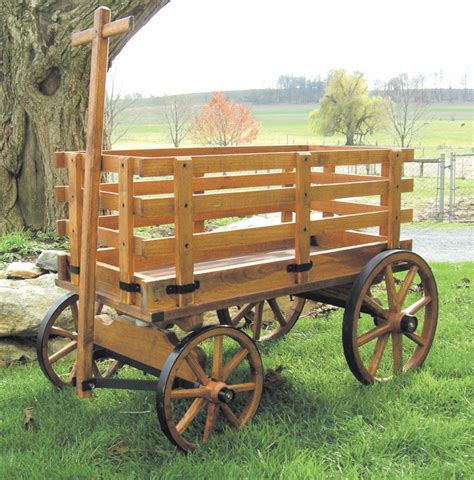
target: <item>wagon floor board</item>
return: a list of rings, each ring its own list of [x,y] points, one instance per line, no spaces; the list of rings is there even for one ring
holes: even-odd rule
[[[250,265],[285,260],[292,260],[296,257],[294,248],[287,248],[285,249],[276,249],[263,252],[257,252],[250,254],[228,257],[219,259],[196,262],[194,266],[194,273],[199,274],[211,271],[216,271],[239,267],[244,267]],[[151,277],[156,280],[171,278],[175,276],[175,266],[166,266],[161,268],[142,270],[141,274]],[[311,253],[315,253],[324,250],[324,248],[312,246]]]

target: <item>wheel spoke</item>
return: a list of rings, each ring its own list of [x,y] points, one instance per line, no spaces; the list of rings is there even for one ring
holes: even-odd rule
[[[401,307],[402,306],[406,298],[406,296],[409,290],[418,271],[418,267],[416,265],[412,265],[414,266],[411,266],[403,282],[398,293],[398,303]]]
[[[357,346],[360,347],[366,344],[374,339],[391,331],[392,327],[388,324],[382,326],[378,326],[366,332],[357,338]]]
[[[392,332],[392,343],[393,365],[393,373],[398,374],[402,372],[403,362],[403,334]]]
[[[390,311],[396,311],[398,307],[397,302],[397,296],[394,278],[393,272],[391,264],[388,264],[385,269],[385,281],[389,306]]]
[[[208,388],[204,387],[196,387],[198,388],[184,389],[178,389],[170,391],[170,398],[176,399],[193,398],[205,398],[208,392]]]
[[[67,344],[67,345],[56,352],[51,356],[48,359],[49,363],[52,364],[64,357],[68,354],[75,350],[77,347],[77,341],[72,341]]]
[[[98,378],[102,377],[101,373],[97,364],[96,361],[93,361],[92,365],[92,369],[93,375],[97,378]]]
[[[425,295],[420,299],[416,302],[404,310],[406,314],[413,315],[418,312],[421,308],[427,305],[431,302],[431,297]]]
[[[378,337],[374,351],[373,357],[372,358],[368,369],[370,374],[373,376],[375,376],[387,344],[389,336],[388,332],[387,334]]]
[[[72,340],[76,340],[77,338],[77,333],[75,332],[69,331],[63,328],[55,326],[51,326],[51,334],[57,335],[64,338],[68,338]]]
[[[206,404],[206,400],[203,398],[196,398],[176,426],[176,429],[181,435],[184,431],[198,414],[204,406]]]
[[[77,369],[77,358],[74,362],[70,372],[68,376],[67,383],[71,384],[73,379],[76,375]]]
[[[255,305],[255,303],[250,303],[245,305],[241,308],[239,310],[235,316],[231,321],[233,325],[235,325],[243,318],[244,318]]]
[[[408,338],[414,342],[418,345],[423,347],[424,346],[426,345],[426,341],[420,336],[414,333],[404,332],[404,335]]]
[[[229,406],[230,405],[222,404],[221,407],[224,414],[227,419],[232,426],[236,427],[240,427],[240,421],[233,412]]]
[[[230,385],[227,386],[236,393],[252,391],[255,390],[256,385],[253,381],[249,383],[245,383]]]
[[[122,363],[117,360],[114,360],[106,371],[103,375],[104,378],[107,378],[111,376],[119,370],[123,365]]]
[[[211,375],[214,380],[220,380],[222,373],[222,364],[223,358],[222,360],[223,346],[223,335],[219,335],[214,337],[214,346],[213,359]]]
[[[282,327],[286,326],[286,320],[282,313],[280,308],[275,298],[273,298],[267,300],[275,316],[275,318],[279,323]]]
[[[386,319],[387,315],[386,311],[383,308],[380,304],[376,302],[372,296],[366,295],[363,302],[370,309],[375,316]]]
[[[198,362],[191,354],[186,357],[186,361],[196,376],[199,381],[202,385],[207,385],[208,381],[209,381],[208,377],[203,369]]]
[[[264,305],[262,301],[255,306],[255,312],[254,319],[252,325],[252,330],[253,338],[255,341],[259,341],[261,331],[263,315],[263,307]]]
[[[242,348],[233,356],[223,368],[222,379],[225,382],[230,375],[237,366],[247,357],[248,353],[249,353],[247,349],[243,348]]]
[[[208,411],[205,424],[203,438],[203,443],[206,443],[212,433],[213,432],[219,408],[219,405],[213,403],[209,403],[208,407]]]

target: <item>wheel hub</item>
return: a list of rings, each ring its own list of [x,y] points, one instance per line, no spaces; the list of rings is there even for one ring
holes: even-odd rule
[[[224,388],[221,388],[217,395],[218,400],[223,403],[228,404],[232,403],[235,397],[235,391],[227,387],[222,387]]]
[[[405,333],[414,333],[416,330],[418,326],[418,321],[416,317],[412,315],[406,314],[401,318],[400,323],[400,330]]]

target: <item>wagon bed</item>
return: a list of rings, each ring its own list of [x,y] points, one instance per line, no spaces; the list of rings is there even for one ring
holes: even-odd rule
[[[412,248],[409,240],[399,242],[400,222],[412,221],[412,210],[400,208],[401,192],[413,191],[413,180],[401,178],[402,163],[413,159],[413,150],[302,145],[290,146],[192,148],[104,152],[102,159],[102,171],[118,181],[102,182],[99,193],[101,204],[108,214],[99,216],[97,264],[97,293],[106,303],[141,320],[166,323],[228,305],[260,300],[282,294],[296,294],[352,281],[371,257],[387,248]],[[57,153],[57,166],[68,169],[70,184],[56,188],[57,200],[69,203],[69,219],[58,221],[58,232],[70,237],[70,255],[63,256],[58,283],[71,291],[77,291],[81,229],[84,155],[80,152]],[[204,221],[210,219],[271,213],[280,212],[279,222],[271,225],[224,231],[204,232]],[[136,228],[170,224],[174,226],[174,235],[166,238],[145,238]],[[340,173],[341,169],[355,168],[365,165],[373,174]],[[378,226],[378,234],[357,231]],[[372,196],[367,204],[360,200]]]

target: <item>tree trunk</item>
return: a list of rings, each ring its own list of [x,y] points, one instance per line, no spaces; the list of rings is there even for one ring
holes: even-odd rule
[[[85,150],[85,115],[87,107],[91,47],[70,47],[70,33],[91,27],[93,19],[93,11],[100,3],[90,0],[26,0],[20,1],[0,0],[0,121],[0,235],[25,228],[40,229],[52,229],[60,212],[55,202],[53,189],[56,184],[65,183],[67,173],[55,170],[53,154],[59,150]],[[135,32],[149,20],[168,0],[111,0],[100,2],[111,8],[114,19],[129,15],[135,15]],[[110,47],[110,60],[117,55],[133,33],[112,39]]]

